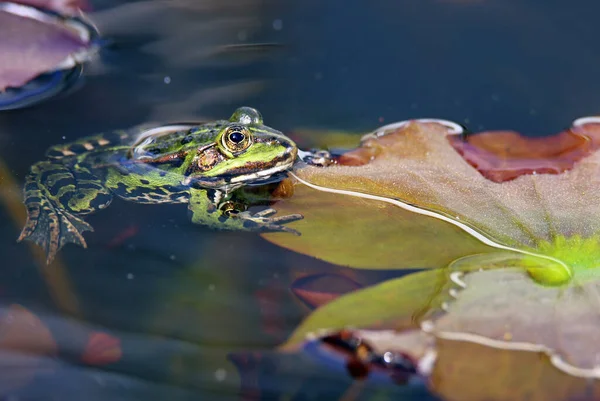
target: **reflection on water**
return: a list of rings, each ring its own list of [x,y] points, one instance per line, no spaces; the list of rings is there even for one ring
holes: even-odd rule
[[[217,232],[190,224],[185,206],[147,206],[115,201],[110,209],[87,219],[97,230],[88,236],[88,250],[69,245],[54,265],[45,268],[34,250],[15,242],[24,219],[20,187],[29,166],[41,158],[47,147],[99,132],[153,122],[165,123],[228,116],[233,108],[246,103],[260,109],[270,125],[287,131],[300,127],[322,126],[360,131],[407,118],[436,117],[461,122],[474,129],[508,128],[535,133],[557,132],[565,121],[599,112],[600,92],[596,78],[598,29],[591,7],[585,13],[554,2],[428,1],[323,2],[203,1],[144,1],[92,0],[90,16],[108,42],[96,61],[86,66],[80,89],[29,109],[0,113],[0,157],[5,167],[0,174],[0,255],[0,344],[12,344],[0,357],[1,374],[0,391],[6,399],[31,400],[108,400],[145,400],[240,399],[239,388],[246,399],[275,399],[294,394],[300,399],[426,399],[422,384],[400,387],[381,380],[354,382],[338,364],[327,365],[304,354],[282,355],[272,352],[311,310],[305,299],[296,297],[291,285],[304,277],[321,274],[338,275],[361,287],[392,277],[392,273],[345,269],[276,247],[254,234]]]

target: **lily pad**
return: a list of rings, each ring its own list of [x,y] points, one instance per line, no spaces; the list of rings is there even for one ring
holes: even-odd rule
[[[263,237],[277,244],[301,253],[310,255],[338,265],[367,269],[379,269],[441,267],[462,256],[476,253],[489,252],[494,250],[456,227],[434,218],[418,215],[401,209],[393,204],[350,196],[342,196],[316,190],[303,185],[295,185],[292,197],[278,203],[274,206],[282,216],[292,210],[301,213],[305,218],[289,225],[303,234],[299,236],[263,234]]]
[[[415,262],[423,264],[418,267],[443,267],[453,258],[497,249],[544,253],[551,256],[558,252],[572,265],[561,274],[547,280],[560,282],[595,265],[595,260],[575,260],[579,239],[593,248],[598,242],[596,235],[600,230],[600,219],[589,218],[600,213],[600,187],[597,179],[600,161],[600,153],[596,152],[600,126],[598,119],[581,119],[566,133],[547,140],[559,144],[539,149],[537,158],[525,159],[522,152],[502,154],[502,147],[485,146],[492,142],[476,135],[461,140],[449,126],[430,122],[413,122],[378,131],[364,137],[358,150],[345,155],[342,161],[354,166],[339,165],[325,168],[301,167],[293,171],[298,180],[293,197],[274,206],[282,213],[302,213],[306,218],[294,226],[305,235],[295,238],[266,234],[265,238],[287,248],[342,265],[365,268],[369,266],[368,260],[379,267],[408,267]],[[493,153],[504,165],[481,166],[477,162],[483,152]],[[555,154],[563,155],[564,162],[558,166],[549,162]],[[485,174],[498,176],[503,170],[508,175],[496,180],[487,179]],[[328,194],[308,193],[305,185]],[[519,139],[511,134],[509,145]],[[516,173],[518,177],[505,181]],[[524,144],[536,145],[523,139]]]
[[[411,274],[403,278],[391,280],[344,295],[315,310],[294,332],[281,349],[293,350],[307,338],[321,335],[350,327],[357,328],[365,328],[387,330],[414,329],[419,327],[419,322],[428,311],[439,307],[437,296],[446,282],[447,276],[444,271],[436,270],[428,270]]]
[[[428,223],[401,232],[407,223],[427,219],[455,228],[486,246],[482,253],[462,248],[463,256],[444,265],[441,258],[428,270],[349,293],[317,308],[279,349],[296,353],[309,343],[350,331],[366,348],[357,348],[357,360],[371,364],[371,351],[385,361],[385,355],[406,355],[417,367],[417,374],[427,377],[430,390],[448,400],[538,400],[599,399],[600,353],[596,339],[600,333],[599,292],[600,243],[598,214],[600,154],[599,150],[600,119],[594,117],[576,120],[571,129],[548,139],[530,139],[508,132],[458,137],[450,125],[418,122],[397,124],[364,137],[359,148],[340,157],[338,166],[321,168],[307,167],[296,169],[296,195],[275,205],[291,213],[309,213],[302,224],[321,224],[319,241],[311,242],[312,232],[285,244],[291,249],[354,267],[363,267],[343,254],[347,252],[360,259],[360,254],[393,259],[394,250],[374,247],[391,236],[399,243],[414,236],[423,243]],[[371,230],[366,220],[345,215],[348,230],[330,223],[342,214],[348,198],[390,205],[387,223],[376,216],[374,204],[362,203],[375,226],[395,226],[402,236],[372,234],[357,242],[355,231]],[[402,268],[405,256],[424,255],[431,263],[434,252],[445,244],[445,237],[432,237],[426,246],[419,244],[396,250],[396,263]],[[305,186],[333,197],[318,213],[302,209],[302,204],[317,207],[302,196]],[[331,252],[324,230],[339,244],[348,239],[347,248]],[[273,236],[267,238],[280,244],[288,239]],[[392,220],[393,213],[405,213],[402,219]]]
[[[455,281],[448,290],[453,300],[449,302],[447,310],[441,317],[423,322],[423,328],[441,338],[473,342],[501,349],[533,351],[546,353],[556,367],[570,374],[586,377],[600,378],[600,344],[596,341],[600,332],[600,312],[597,307],[600,281],[589,281],[582,285],[571,285],[561,288],[540,286],[525,276],[521,269],[502,269],[470,273]]]
[[[429,270],[392,280],[345,295],[319,308],[302,323],[280,350],[288,352],[297,352],[307,339],[312,341],[336,331],[348,329],[379,356],[388,353],[407,355],[419,365],[419,374],[428,377],[431,390],[448,400],[541,400],[592,399],[600,388],[597,382],[599,369],[597,339],[600,326],[596,305],[598,282],[588,281],[584,284],[559,287],[542,286],[529,278],[522,268],[512,267],[532,264],[523,260],[524,255],[505,253],[469,256],[442,270]]]

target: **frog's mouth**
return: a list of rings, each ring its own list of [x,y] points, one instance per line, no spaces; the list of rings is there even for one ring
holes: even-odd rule
[[[255,186],[280,181],[286,176],[286,171],[292,167],[297,157],[297,153],[295,149],[290,149],[279,157],[271,161],[272,166],[267,168],[262,164],[258,162],[256,164],[251,163],[230,173],[212,177],[200,176],[189,177],[182,183],[185,185],[197,185],[201,187],[230,191],[248,185]]]
[[[241,175],[233,176],[229,181],[229,183],[235,185],[236,183],[247,184],[252,184],[256,183],[260,181],[268,180],[274,176],[279,175],[289,169],[293,165],[293,161],[286,161],[286,162],[267,169],[256,171],[252,173]]]

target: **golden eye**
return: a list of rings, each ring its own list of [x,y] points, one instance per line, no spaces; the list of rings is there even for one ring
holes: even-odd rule
[[[228,128],[222,138],[223,146],[231,152],[235,154],[242,152],[248,148],[251,144],[251,135],[248,129],[244,127],[238,126],[234,126]]]

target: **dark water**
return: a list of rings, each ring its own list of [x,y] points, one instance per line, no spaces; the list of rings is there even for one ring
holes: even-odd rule
[[[0,158],[20,186],[29,166],[41,158],[46,147],[95,133],[152,122],[169,122],[228,117],[242,103],[261,109],[267,124],[286,131],[304,127],[367,131],[385,123],[417,117],[446,118],[466,125],[473,130],[512,129],[534,135],[552,134],[568,126],[574,118],[600,113],[598,2],[580,1],[572,7],[561,1],[432,0],[414,1],[301,1],[295,2],[182,0],[177,2],[92,0],[94,11],[89,15],[109,42],[95,61],[85,67],[85,79],[77,90],[33,107],[0,114]],[[325,367],[304,356],[278,356],[272,352],[309,311],[291,295],[289,287],[294,278],[307,273],[338,272],[344,269],[278,248],[254,234],[217,232],[190,224],[184,206],[145,206],[116,201],[110,208],[87,219],[97,231],[87,234],[89,249],[67,246],[61,253],[63,268],[50,270],[39,265],[27,245],[14,242],[21,228],[11,222],[12,211],[0,208],[0,301],[5,313],[11,305],[20,304],[39,317],[57,342],[58,354],[46,357],[7,355],[9,378],[23,381],[22,385],[9,385],[9,379],[0,379],[0,394],[7,400],[153,400],[240,399],[240,378],[233,359],[249,373],[244,385],[246,399],[336,399],[340,398],[425,399],[429,397],[419,385],[404,387],[370,381],[357,386],[343,370]],[[91,335],[102,331],[121,340],[122,356],[117,363],[95,365],[82,363],[82,355]],[[394,274],[354,271],[355,280],[367,285]],[[16,187],[5,190],[20,196]]]

